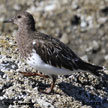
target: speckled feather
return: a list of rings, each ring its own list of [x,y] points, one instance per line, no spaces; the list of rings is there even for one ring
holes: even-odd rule
[[[59,68],[63,67],[67,69],[73,70],[74,69],[78,69],[78,64],[77,66],[76,61],[80,60],[80,58],[75,55],[75,53],[71,51],[68,47],[58,40],[50,36],[49,36],[39,32],[35,34],[37,35],[36,38],[38,39],[35,39],[36,44],[33,45],[33,47],[36,51],[36,53],[40,55],[41,59],[46,63],[56,67],[60,67]]]
[[[18,23],[19,29],[17,34],[16,39],[20,52],[22,56],[23,57],[27,59],[28,57],[31,60],[29,57],[36,53],[36,55],[34,55],[37,59],[37,56],[39,60],[43,60],[40,62],[42,62],[45,64],[43,65],[47,64],[54,67],[54,70],[57,66],[57,70],[59,67],[59,69],[63,68],[68,70],[71,71],[77,70],[88,71],[96,75],[98,75],[98,70],[104,69],[100,66],[98,66],[87,63],[82,60],[67,46],[58,40],[54,38],[43,33],[38,32],[35,28],[35,22],[32,16],[28,13],[23,13],[25,18],[24,19],[23,17],[24,21],[18,21],[22,23]],[[32,51],[35,50],[35,53]]]

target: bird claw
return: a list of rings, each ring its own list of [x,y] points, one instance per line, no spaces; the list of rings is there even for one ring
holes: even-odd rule
[[[43,88],[42,90],[40,87],[39,92],[47,94],[49,94],[53,93],[53,90],[51,88],[47,88],[43,90]]]

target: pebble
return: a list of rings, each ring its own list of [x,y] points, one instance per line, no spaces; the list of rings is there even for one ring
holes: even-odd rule
[[[104,58],[107,62],[108,59],[108,56],[107,54]]]
[[[13,8],[18,11],[22,9],[21,8],[18,4],[15,4]]]
[[[100,18],[98,20],[99,24],[104,24],[108,19],[105,17]]]
[[[80,26],[83,28],[87,27],[87,22],[83,20],[83,22],[82,20]]]
[[[99,43],[98,42],[94,40],[92,43],[92,46],[93,50],[97,51],[100,47]]]

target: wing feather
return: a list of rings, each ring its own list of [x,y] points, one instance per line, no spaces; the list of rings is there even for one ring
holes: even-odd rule
[[[71,52],[73,51],[61,42],[56,39],[52,38],[51,37],[48,41],[48,37],[46,40],[41,38],[34,40],[36,41],[34,45],[33,43],[33,47],[36,51],[38,55],[39,54],[42,60],[46,63],[54,66],[57,67],[61,68],[64,67],[64,68],[72,70],[75,69],[77,70],[78,68],[78,66],[76,62],[77,61],[81,59],[73,52]]]

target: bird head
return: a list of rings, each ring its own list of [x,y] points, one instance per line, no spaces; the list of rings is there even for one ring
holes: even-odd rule
[[[8,20],[5,20],[4,23],[13,23],[18,25],[18,27],[23,27],[27,26],[30,27],[35,28],[35,22],[33,17],[30,13],[26,12],[21,12],[23,13],[20,13]]]

